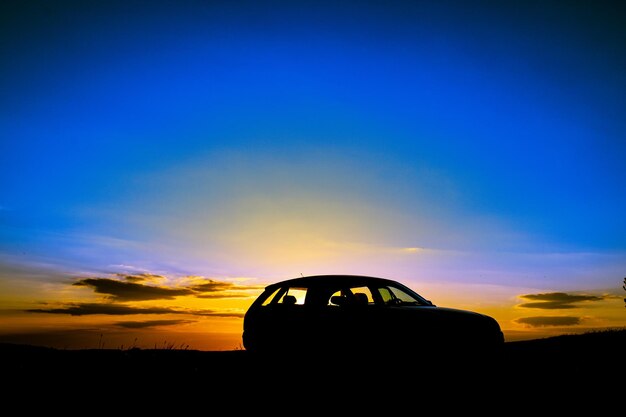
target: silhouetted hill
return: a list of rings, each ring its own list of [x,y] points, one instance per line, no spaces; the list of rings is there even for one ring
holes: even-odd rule
[[[379,357],[375,355],[328,357],[294,355],[287,357],[255,357],[245,350],[219,351],[140,349],[119,350],[107,349],[63,350],[26,345],[0,344],[0,362],[4,379],[12,382],[13,386],[30,386],[40,384],[51,387],[72,383],[83,387],[107,383],[112,380],[138,387],[157,382],[178,387],[180,383],[191,388],[209,389],[243,387],[257,391],[265,389],[305,389],[314,386],[324,389],[354,387],[363,389],[399,392],[452,385],[458,390],[491,390],[503,394],[531,390],[537,395],[545,395],[556,387],[584,388],[586,393],[593,389],[610,390],[617,387],[613,380],[622,376],[623,356],[626,351],[626,329],[619,329],[525,341],[507,342],[499,355],[478,357],[452,351],[426,357],[417,354],[413,357]]]
[[[555,383],[564,383],[572,385],[584,386],[591,383],[600,386],[608,381],[616,387],[614,381],[622,376],[623,358],[626,351],[626,329],[617,329],[591,332],[575,335],[565,335],[527,341],[510,342],[505,344],[504,362],[512,371],[521,372],[529,378],[546,384]]]

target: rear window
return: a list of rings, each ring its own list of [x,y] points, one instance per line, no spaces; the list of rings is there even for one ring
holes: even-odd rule
[[[277,288],[265,299],[261,305],[264,306],[265,306],[271,303],[271,302],[276,295],[280,289],[281,288]]]

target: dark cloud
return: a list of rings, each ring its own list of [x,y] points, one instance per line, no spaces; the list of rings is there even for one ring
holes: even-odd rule
[[[538,316],[534,317],[519,318],[514,321],[515,322],[533,327],[558,326],[571,326],[576,325],[580,323],[582,319],[580,317],[570,316]]]
[[[69,304],[62,307],[54,308],[30,309],[24,311],[34,313],[67,314],[74,316],[93,315],[125,315],[148,314],[185,314],[199,316],[232,317],[242,318],[245,313],[226,311],[200,310],[186,310],[156,307],[151,307],[145,308],[128,306],[128,305],[109,303],[75,303]]]
[[[243,318],[245,313],[237,312],[227,312],[207,311],[205,312],[201,311],[197,311],[189,314],[191,314],[202,316],[224,317],[237,318]]]
[[[24,310],[27,312],[58,314],[68,314],[74,316],[93,315],[97,314],[106,315],[122,315],[145,314],[176,314],[187,313],[181,311],[168,308],[157,308],[159,307],[145,308],[133,307],[119,304],[97,303],[74,303],[59,308],[37,309]]]
[[[185,288],[171,288],[159,286],[146,285],[134,282],[128,282],[107,278],[87,278],[76,282],[72,285],[79,286],[85,286],[92,287],[96,293],[105,294],[109,295],[113,300],[128,301],[135,301],[165,299],[173,299],[177,296],[188,295],[195,293],[191,289]]]
[[[520,298],[533,301],[531,302],[519,304],[517,307],[547,309],[570,309],[580,307],[575,303],[584,302],[592,302],[601,301],[612,297],[606,296],[578,295],[556,292],[551,293],[529,294],[519,296]]]
[[[246,298],[251,296],[246,290],[264,288],[260,286],[242,286],[227,282],[221,282],[213,280],[196,280],[187,286],[173,287],[153,284],[154,282],[166,280],[164,276],[153,274],[144,273],[140,274],[113,274],[116,278],[83,278],[71,284],[75,286],[89,287],[99,294],[105,294],[109,302],[97,303],[69,303],[64,305],[25,310],[32,313],[65,314],[74,316],[93,315],[124,315],[147,314],[182,314],[204,316],[242,318],[244,313],[236,311],[189,310],[182,308],[147,307],[138,307],[130,306],[123,303],[130,301],[163,300],[171,300],[178,296],[194,296],[200,298]],[[160,325],[166,325],[169,321],[160,320],[159,321],[127,322],[128,326],[146,327]],[[176,321],[170,321],[173,325]]]
[[[246,298],[254,296],[248,293],[238,293],[232,292],[234,293],[229,293],[207,294],[202,294],[196,295],[197,298],[210,299],[234,298]]]
[[[196,322],[192,320],[148,320],[146,321],[126,321],[116,322],[115,325],[119,327],[135,329],[139,329],[153,327],[162,326],[166,326],[182,324],[191,323]]]
[[[113,274],[129,282],[139,283],[142,282],[154,282],[164,280],[167,278],[161,275],[147,273],[137,274],[125,274],[117,273]]]
[[[522,295],[521,297],[526,299],[542,301],[551,301],[568,302],[591,301],[596,301],[604,299],[602,297],[586,295],[575,295],[559,292],[555,292],[553,293],[548,293],[532,294]]]
[[[231,289],[236,286],[232,283],[226,282],[220,282],[212,280],[208,280],[199,284],[195,284],[189,288],[199,292],[210,292],[225,291]]]
[[[570,303],[566,303],[554,301],[548,301],[544,302],[535,302],[519,304],[518,307],[530,308],[549,309],[571,309],[578,308],[578,306]]]
[[[212,280],[206,280],[200,283],[196,283],[188,288],[192,289],[192,290],[203,294],[198,294],[197,297],[202,298],[216,298],[239,297],[246,297],[250,296],[242,293],[235,294],[235,293],[225,293],[230,291],[243,291],[264,289],[264,286],[254,285],[240,285],[228,282],[223,282]],[[208,295],[204,293],[224,293],[224,295],[214,294],[216,295]]]
[[[243,291],[263,289],[263,286],[244,286],[231,283],[212,280],[206,280],[182,287],[170,287],[163,285],[156,285],[155,282],[165,280],[163,275],[147,274],[113,274],[121,279],[103,278],[99,277],[82,279],[73,283],[72,285],[90,287],[97,293],[107,295],[109,299],[116,301],[136,301],[172,299],[178,296],[195,296],[201,298],[244,298],[252,295],[243,293]]]

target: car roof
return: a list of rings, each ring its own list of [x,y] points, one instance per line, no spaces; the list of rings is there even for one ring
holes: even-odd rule
[[[361,275],[314,275],[312,276],[306,276],[289,279],[274,283],[267,286],[266,288],[272,288],[281,287],[286,285],[308,287],[334,285],[332,286],[343,285],[350,286],[371,284],[375,283],[382,284],[401,284],[397,281],[385,278]]]

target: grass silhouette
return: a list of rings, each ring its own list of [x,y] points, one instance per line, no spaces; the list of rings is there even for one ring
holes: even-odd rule
[[[459,389],[489,389],[506,394],[532,388],[537,392],[550,392],[556,387],[562,387],[610,390],[617,386],[608,382],[622,376],[620,368],[626,348],[626,327],[523,341],[505,342],[502,352],[496,356],[479,358],[466,356],[461,352],[448,351],[439,355],[424,357],[417,353],[408,357],[379,357],[371,353],[366,357],[322,357],[314,355],[265,358],[258,358],[241,348],[225,351],[202,351],[190,349],[188,345],[166,342],[148,349],[136,347],[137,340],[127,348],[105,349],[102,340],[96,349],[71,350],[5,343],[0,344],[0,365],[5,381],[11,381],[14,386],[32,385],[33,381],[55,380],[78,381],[107,381],[111,379],[149,384],[155,381],[184,381],[186,386],[218,387],[254,385],[258,389],[306,389],[307,385],[319,388],[318,381],[323,381],[325,389],[335,388],[341,390],[351,386],[369,390],[399,391],[411,389],[432,389],[431,384],[445,387],[452,382]],[[269,384],[273,376],[285,374],[294,375],[287,379],[280,379]]]

